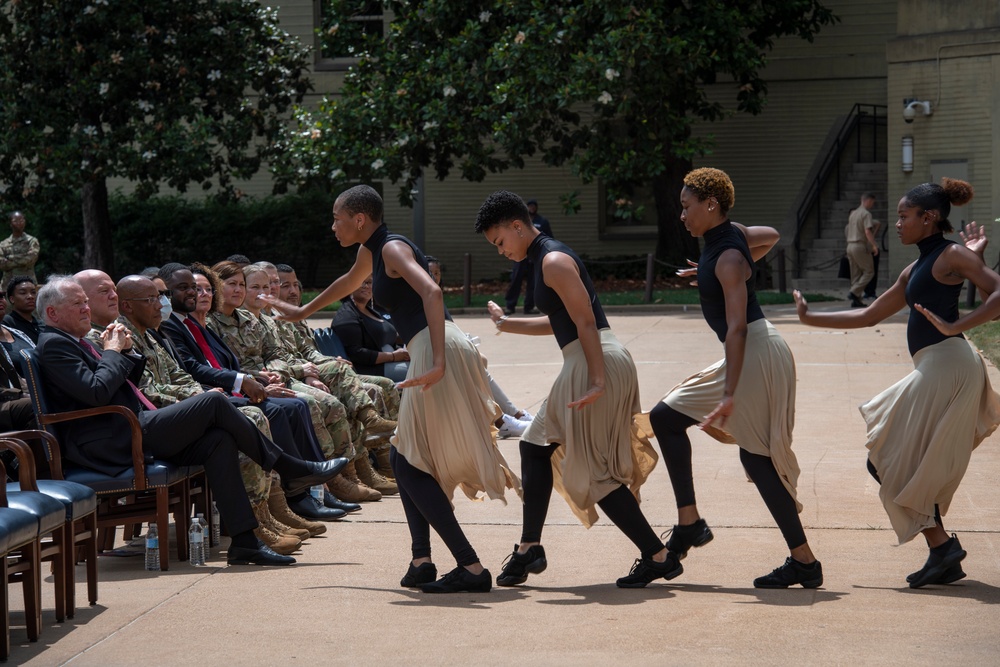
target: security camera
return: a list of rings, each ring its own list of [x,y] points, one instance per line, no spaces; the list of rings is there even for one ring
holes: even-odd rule
[[[930,101],[908,100],[904,101],[903,117],[904,121],[908,124],[912,123],[918,114],[918,110],[922,112],[922,115],[927,116],[932,115],[931,105]]]

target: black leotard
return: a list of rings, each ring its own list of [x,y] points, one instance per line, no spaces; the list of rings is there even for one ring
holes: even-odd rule
[[[428,326],[422,299],[403,278],[393,278],[387,275],[382,254],[383,247],[389,241],[397,240],[406,243],[412,250],[418,264],[426,271],[428,267],[424,254],[414,243],[405,237],[397,234],[390,234],[384,224],[380,224],[364,244],[372,253],[373,271],[373,298],[376,303],[393,316],[393,322],[403,341],[409,342],[415,335]],[[445,320],[450,320],[451,316],[445,307]]]
[[[964,337],[961,333],[951,336],[945,336],[922,314],[912,308],[917,302],[949,323],[956,321],[959,316],[958,300],[962,287],[962,283],[951,285],[944,284],[935,279],[932,271],[935,261],[946,248],[956,242],[944,238],[942,233],[937,233],[918,242],[920,256],[911,269],[905,292],[906,302],[911,308],[907,330],[907,341],[911,356],[921,349],[940,342],[949,337]]]
[[[705,245],[698,263],[697,276],[700,300],[704,317],[709,325],[716,333],[720,341],[724,342],[728,331],[724,290],[716,275],[717,262],[722,253],[733,248],[739,250],[747,260],[751,268],[751,274],[746,283],[747,296],[746,319],[748,324],[764,317],[754,290],[756,267],[744,234],[728,220],[704,233]]]
[[[563,243],[541,233],[533,240],[528,249],[527,256],[532,263],[535,278],[534,285],[535,303],[541,312],[548,315],[558,345],[562,348],[578,338],[577,328],[561,299],[556,292],[545,284],[542,271],[542,263],[544,256],[553,251],[561,252],[571,257],[577,265],[581,279],[588,293],[598,330],[610,327],[588,273],[583,263],[573,250]]]

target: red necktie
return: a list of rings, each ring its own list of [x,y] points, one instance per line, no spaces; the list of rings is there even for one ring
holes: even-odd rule
[[[155,410],[157,409],[134,384],[131,380],[125,379],[128,385],[142,406],[147,410]],[[85,339],[80,338],[79,341],[80,345],[99,361],[101,360],[101,355],[91,343]]]
[[[212,351],[200,326],[189,317],[183,319],[183,321],[196,341],[196,343],[206,358],[210,366],[215,369],[220,369],[221,365]],[[239,397],[243,396],[238,392],[233,391],[233,396]]]

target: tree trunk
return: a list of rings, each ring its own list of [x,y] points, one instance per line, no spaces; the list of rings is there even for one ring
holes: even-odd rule
[[[673,157],[664,173],[654,177],[652,182],[657,216],[658,240],[656,254],[660,260],[684,267],[686,259],[696,260],[700,253],[697,239],[693,238],[681,222],[680,192],[683,186],[683,178],[691,168],[691,161]]]
[[[114,264],[107,187],[105,178],[101,177],[83,185],[81,195],[84,232],[84,255],[83,260],[85,269],[99,269],[114,277]]]

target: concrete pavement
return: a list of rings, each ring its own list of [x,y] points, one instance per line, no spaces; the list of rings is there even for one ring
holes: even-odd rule
[[[1000,435],[991,436],[977,451],[945,521],[969,553],[963,564],[969,578],[950,586],[909,590],[903,577],[923,565],[927,548],[917,541],[897,547],[873,481],[865,471],[864,425],[855,407],[913,369],[905,346],[903,316],[866,331],[836,332],[800,326],[790,306],[767,309],[794,352],[799,372],[795,448],[802,470],[798,488],[808,540],[825,568],[822,589],[755,590],[751,580],[781,564],[788,552],[754,487],[745,481],[736,450],[694,431],[694,469],[700,509],[715,532],[715,541],[688,554],[681,577],[639,590],[617,590],[613,581],[628,572],[637,550],[605,519],[587,532],[554,495],[544,538],[550,568],[518,588],[494,588],[493,593],[428,596],[397,586],[409,559],[408,536],[398,497],[387,497],[306,544],[295,567],[276,569],[225,567],[224,553],[214,549],[210,568],[194,568],[174,560],[168,573],[143,572],[141,558],[101,558],[100,604],[79,609],[74,620],[55,625],[50,582],[43,586],[44,626],[39,644],[25,642],[19,588],[11,586],[13,664],[53,665],[196,664],[542,664],[546,665],[843,664],[997,664],[1000,621]],[[696,308],[611,316],[612,327],[637,361],[643,408],[649,410],[675,383],[719,358],[723,350]],[[491,372],[519,407],[536,410],[561,362],[555,339],[497,335],[486,317],[460,317],[459,326],[480,338]],[[507,504],[456,499],[457,513],[486,567],[495,575],[520,534],[520,506],[511,493]],[[642,492],[643,509],[656,529],[666,531],[677,518],[667,474],[661,463]],[[434,548],[440,573],[454,567],[446,550],[435,535]],[[500,447],[515,470],[519,470],[516,440],[503,440]],[[80,571],[78,600],[86,600]],[[1000,387],[1000,375],[991,368],[994,387]]]

